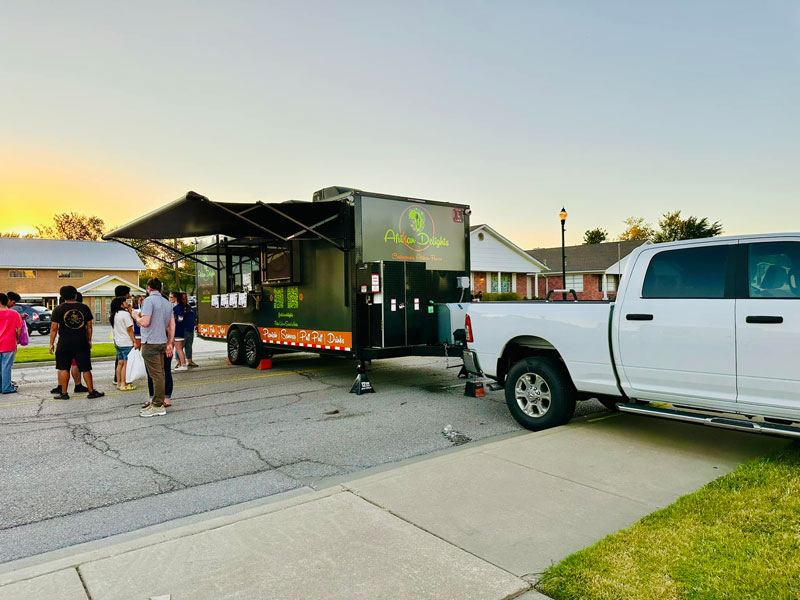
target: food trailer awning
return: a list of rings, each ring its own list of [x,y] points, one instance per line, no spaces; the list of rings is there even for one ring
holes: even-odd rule
[[[190,190],[186,195],[103,236],[103,240],[114,240],[130,246],[145,253],[145,247],[151,243],[171,250],[183,258],[193,258],[166,244],[162,240],[193,238],[220,235],[238,239],[247,237],[288,241],[305,236],[321,239],[344,251],[343,247],[336,239],[342,239],[342,228],[334,225],[342,216],[343,201],[268,203],[259,202],[246,203],[215,202]],[[132,245],[131,240],[143,240],[143,244]]]

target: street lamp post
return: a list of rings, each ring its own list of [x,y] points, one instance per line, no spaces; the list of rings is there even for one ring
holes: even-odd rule
[[[562,289],[566,290],[566,267],[565,244],[565,224],[568,214],[563,206],[560,214],[562,241]],[[562,298],[565,302],[567,299],[567,292],[565,291],[562,294]]]

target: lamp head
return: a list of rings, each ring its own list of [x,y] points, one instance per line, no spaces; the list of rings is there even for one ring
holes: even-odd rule
[[[562,209],[559,215],[561,221],[564,222],[567,218],[568,214],[564,207],[562,207]]]

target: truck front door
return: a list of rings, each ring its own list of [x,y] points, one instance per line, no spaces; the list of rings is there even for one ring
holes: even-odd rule
[[[736,304],[738,375],[738,402],[746,404],[798,409],[800,405],[800,239],[785,238],[780,240],[743,244],[747,273],[747,284]]]
[[[720,401],[732,403],[736,401],[736,357],[734,284],[735,244],[718,243],[659,251],[657,245],[641,253],[630,275],[631,279],[616,309],[618,353],[621,374],[627,379],[629,395],[636,398],[677,402],[682,398]]]

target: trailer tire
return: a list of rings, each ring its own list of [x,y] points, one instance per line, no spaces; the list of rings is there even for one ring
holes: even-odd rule
[[[234,365],[240,365],[244,363],[243,338],[241,330],[237,329],[230,329],[227,340],[227,353],[229,362]]]
[[[548,357],[533,357],[523,359],[513,365],[506,376],[505,391],[507,405],[512,415],[518,423],[527,429],[537,431],[565,424],[573,417],[576,401],[576,392],[566,368],[559,360]]]
[[[257,368],[262,357],[262,347],[260,338],[257,332],[252,329],[248,329],[243,338],[243,349],[244,363],[251,368]]]

